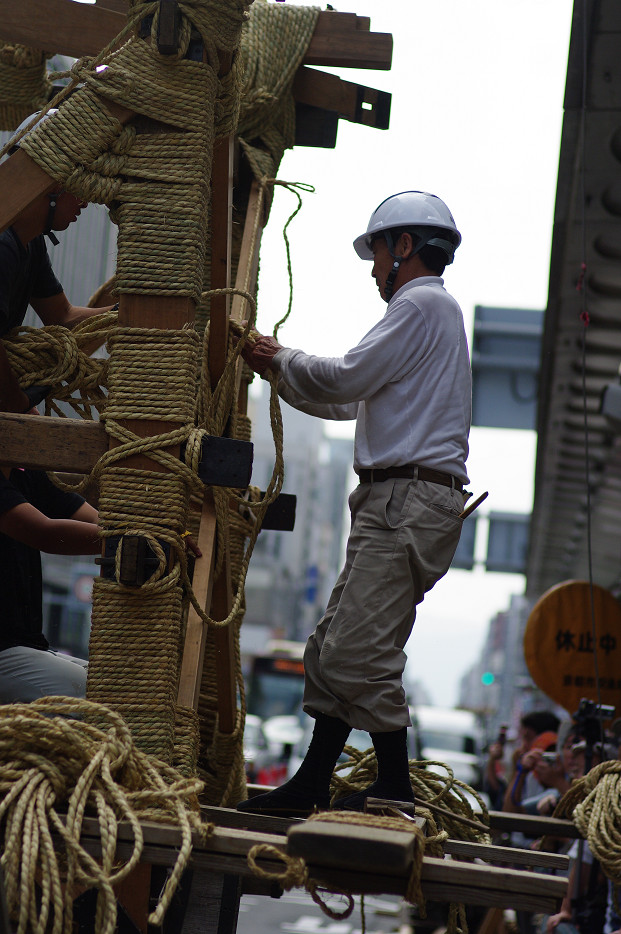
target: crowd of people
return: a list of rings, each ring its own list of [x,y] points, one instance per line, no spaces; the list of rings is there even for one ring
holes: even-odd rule
[[[526,714],[521,718],[517,740],[512,752],[508,753],[504,727],[496,741],[489,746],[485,772],[485,788],[494,809],[533,815],[552,816],[559,801],[574,781],[580,778],[592,767],[605,760],[620,758],[619,736],[600,729],[598,739],[593,742],[593,725],[578,718],[560,720],[552,711],[541,710]],[[587,842],[558,838],[558,851],[569,855],[568,893],[557,914],[541,917],[518,911],[517,921],[520,934],[621,934],[621,920],[616,905],[614,887],[604,875]],[[513,846],[534,846],[537,841],[514,832],[510,841]]]

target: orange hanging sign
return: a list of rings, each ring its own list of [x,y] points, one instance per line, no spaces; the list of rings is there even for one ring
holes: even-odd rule
[[[609,591],[597,585],[593,585],[593,615],[591,611],[591,590],[587,581],[567,581],[548,590],[537,602],[529,615],[524,636],[524,653],[529,672],[539,688],[571,714],[576,711],[582,698],[598,701],[598,679],[601,703],[615,707],[618,717],[621,712],[621,606]]]

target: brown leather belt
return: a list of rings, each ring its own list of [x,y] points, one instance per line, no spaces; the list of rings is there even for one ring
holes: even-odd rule
[[[362,469],[356,471],[361,483],[382,482],[391,479],[412,479],[416,477],[420,480],[435,483],[453,488],[463,493],[463,483],[451,475],[434,469],[416,465],[404,465],[398,467]]]

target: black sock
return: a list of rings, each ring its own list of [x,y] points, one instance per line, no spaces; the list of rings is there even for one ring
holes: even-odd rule
[[[374,745],[378,767],[378,776],[373,784],[360,791],[339,799],[333,806],[338,809],[364,810],[365,802],[368,797],[372,797],[413,803],[414,797],[409,776],[409,768],[407,744],[407,727],[395,731],[370,734]]]
[[[378,776],[375,784],[378,789],[385,789],[388,794],[375,796],[391,797],[396,800],[413,801],[413,794],[409,774],[409,765],[407,743],[407,727],[394,731],[370,734],[372,739],[376,755],[378,767]]]
[[[310,745],[304,759],[295,775],[282,786],[264,794],[252,798],[238,805],[238,809],[252,812],[296,815],[303,813],[310,813],[314,808],[324,809],[329,807],[329,791],[330,781],[334,767],[349,735],[351,727],[339,719],[318,712]]]

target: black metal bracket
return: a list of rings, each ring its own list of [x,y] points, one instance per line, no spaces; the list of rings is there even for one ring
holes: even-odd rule
[[[373,127],[377,129],[388,129],[390,121],[391,101],[391,93],[359,85],[357,91],[356,107],[353,122]]]
[[[111,536],[104,539],[104,556],[94,559],[101,567],[101,577],[114,581],[117,550],[120,542],[121,550],[119,572],[119,583],[129,586],[142,586],[153,576],[159,567],[160,562],[148,539],[143,536],[131,533],[121,536]],[[170,547],[169,543],[158,540],[166,559],[167,565],[170,557]]]
[[[254,447],[251,442],[217,436],[205,435],[202,440],[200,464],[198,468],[198,474],[204,485],[223,486],[239,489],[247,489],[251,479]],[[185,445],[182,445],[181,454],[183,460],[185,456]]]
[[[295,495],[286,493],[280,493],[273,503],[268,506],[262,524],[262,529],[267,530],[293,531],[295,525],[295,521],[297,497]],[[265,497],[265,492],[260,495]]]

